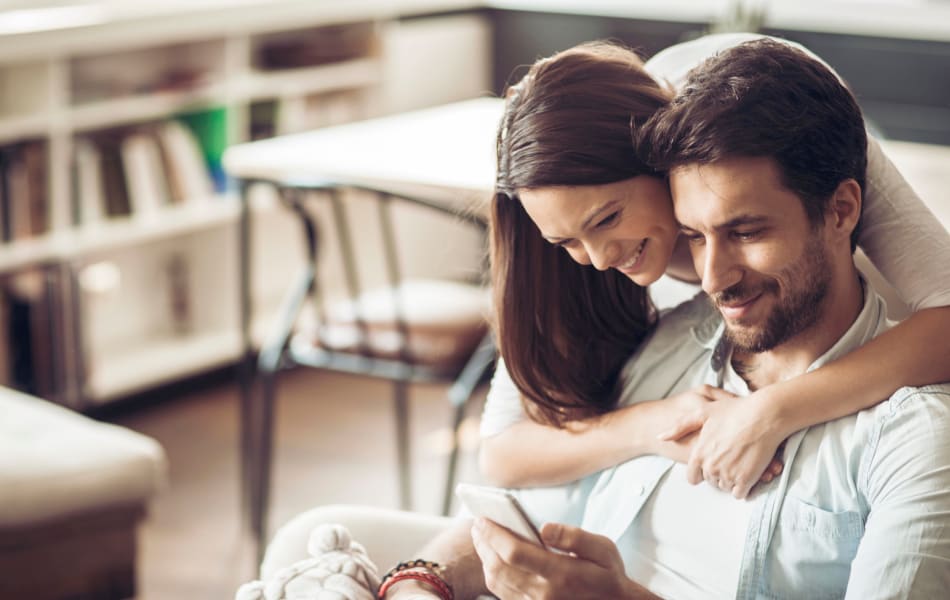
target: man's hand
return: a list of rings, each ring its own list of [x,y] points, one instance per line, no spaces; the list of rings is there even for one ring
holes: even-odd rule
[[[608,538],[565,525],[548,523],[541,530],[542,540],[549,546],[569,554],[558,554],[542,548],[517,536],[506,529],[486,519],[478,518],[472,528],[472,539],[483,566],[486,583],[490,591],[502,600],[529,598],[533,600],[634,599],[654,597],[644,588],[626,577],[622,560],[614,544]]]

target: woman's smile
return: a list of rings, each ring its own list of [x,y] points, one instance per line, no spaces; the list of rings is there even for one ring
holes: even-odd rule
[[[645,251],[649,238],[645,238],[636,248],[633,255],[624,262],[614,267],[618,270],[628,275],[636,273],[643,262]]]

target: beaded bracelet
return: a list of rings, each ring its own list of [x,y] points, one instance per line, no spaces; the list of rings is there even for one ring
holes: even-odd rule
[[[387,574],[387,577],[380,587],[377,594],[378,600],[384,600],[386,594],[392,586],[398,582],[408,580],[415,580],[420,581],[429,585],[436,591],[441,600],[454,600],[454,595],[450,586],[438,575],[434,573],[417,570],[403,570],[391,575]]]
[[[381,585],[396,574],[400,572],[412,569],[423,569],[431,572],[440,577],[444,571],[444,567],[437,562],[420,559],[412,559],[414,560],[404,561],[399,563],[390,569],[383,577],[381,581]]]

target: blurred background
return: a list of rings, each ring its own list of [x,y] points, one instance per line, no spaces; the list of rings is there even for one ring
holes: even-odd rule
[[[622,41],[648,57],[665,47],[714,31],[757,31],[801,42],[834,67],[851,85],[872,127],[884,139],[939,147],[950,145],[950,3],[945,0],[481,0],[0,0],[0,384],[51,401],[101,422],[118,424],[158,440],[168,457],[167,483],[151,500],[137,539],[136,598],[229,598],[239,583],[254,577],[255,552],[241,526],[237,368],[245,352],[241,316],[248,316],[255,349],[275,325],[275,314],[305,255],[296,217],[266,188],[251,192],[251,315],[242,315],[239,188],[221,164],[226,148],[239,144],[501,93],[533,60],[583,41],[608,38]],[[271,528],[310,506],[334,502],[397,506],[392,423],[385,384],[356,375],[294,369],[282,379],[277,412],[274,499],[268,520]],[[443,385],[414,385],[410,400],[414,509],[437,513],[453,428]],[[483,238],[410,217],[399,226],[415,234],[406,255],[423,276],[476,277],[484,268]],[[482,388],[468,407],[461,428],[460,479],[478,480],[474,457]]]

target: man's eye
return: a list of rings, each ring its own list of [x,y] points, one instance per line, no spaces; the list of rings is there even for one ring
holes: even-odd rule
[[[752,241],[757,239],[761,234],[761,230],[755,230],[751,231],[736,231],[732,234],[738,239],[742,241]]]
[[[619,212],[614,212],[609,215],[600,221],[597,225],[597,227],[601,227],[609,225],[617,220],[619,216]]]
[[[681,232],[681,234],[686,240],[690,245],[698,245],[704,243],[704,237],[702,234],[685,232]]]

